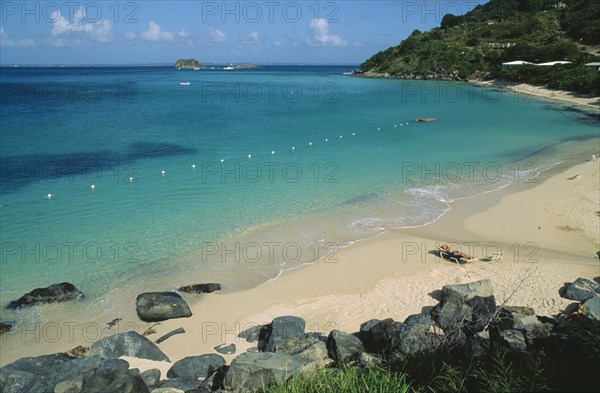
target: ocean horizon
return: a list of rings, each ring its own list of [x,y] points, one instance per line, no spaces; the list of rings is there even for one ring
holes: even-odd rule
[[[596,152],[599,139],[596,114],[554,102],[464,83],[353,78],[342,75],[356,67],[312,65],[268,65],[255,69],[176,70],[169,66],[1,67],[2,117],[0,121],[0,215],[2,246],[0,298],[3,306],[33,289],[68,280],[87,295],[83,301],[67,305],[70,311],[83,319],[112,314],[122,305],[117,299],[150,290],[174,290],[180,285],[219,281],[225,291],[240,291],[274,279],[284,271],[309,263],[334,261],[337,250],[394,228],[424,226],[436,221],[458,200],[532,181],[560,165],[570,165]],[[22,310],[17,317],[34,320],[46,317],[42,309]],[[2,320],[16,320],[14,311],[2,310]],[[434,122],[414,122],[418,118],[436,118]]]

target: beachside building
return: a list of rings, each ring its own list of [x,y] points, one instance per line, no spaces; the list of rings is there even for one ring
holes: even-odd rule
[[[502,63],[502,70],[504,70],[519,66],[525,65],[529,65],[534,64],[529,62],[518,60],[510,62]]]
[[[535,65],[540,66],[548,66],[561,65],[572,64],[572,62],[566,61],[552,61],[554,62],[539,63]]]
[[[593,62],[585,64],[585,67],[590,67],[594,73],[600,73],[600,62]]]

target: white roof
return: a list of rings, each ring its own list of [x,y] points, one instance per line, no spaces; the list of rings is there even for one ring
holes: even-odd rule
[[[565,61],[552,61],[554,62],[549,62],[536,64],[539,66],[551,66],[559,64],[572,64],[571,62]]]
[[[593,62],[585,64],[585,66],[600,66],[600,62]]]
[[[509,62],[505,63],[501,63],[504,65],[519,65],[528,64],[532,64],[532,63],[524,61],[518,60],[516,61]]]

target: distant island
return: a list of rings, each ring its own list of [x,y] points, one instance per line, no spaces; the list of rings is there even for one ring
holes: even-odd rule
[[[600,24],[600,2],[584,0],[492,0],[476,7],[462,16],[447,14],[441,19],[441,26],[425,32],[414,30],[411,35],[398,45],[377,53],[366,61],[352,75],[364,77],[434,80],[449,80],[462,81],[498,78],[506,81],[544,85],[556,89],[576,91],[594,96],[600,96]]]
[[[205,66],[204,66],[195,59],[180,59],[178,60],[177,60],[174,67],[177,69],[190,69],[205,68]]]
[[[195,59],[180,59],[175,62],[174,68],[179,70],[182,69],[204,69],[209,67],[202,64]],[[232,67],[229,69],[247,69],[262,68],[258,65],[246,64],[242,64],[234,65],[232,64],[227,67]],[[213,68],[215,67],[210,67]]]

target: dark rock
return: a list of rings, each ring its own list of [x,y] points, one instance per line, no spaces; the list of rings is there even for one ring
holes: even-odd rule
[[[204,355],[187,357],[178,361],[168,370],[167,375],[168,378],[188,378],[198,380],[207,378],[219,368],[225,365],[225,361],[224,358],[216,354],[208,354]]]
[[[305,338],[305,321],[301,318],[293,316],[276,317],[271,323],[263,327],[259,335],[259,350],[266,352],[276,352],[278,346],[293,338]]]
[[[53,393],[107,393],[111,392],[118,393],[149,393],[149,390],[140,376],[133,376],[127,373],[111,369],[94,369],[62,382],[56,385]]]
[[[237,392],[260,392],[264,389],[276,383],[283,383],[292,376],[303,372],[306,361],[298,357],[280,353],[258,353],[244,353],[233,360],[225,376],[224,383],[225,389]]]
[[[227,371],[229,367],[228,366],[224,366],[219,368],[203,381],[200,387],[201,389],[205,389],[210,392],[216,390],[223,388],[224,380]]]
[[[442,290],[442,301],[432,310],[432,314],[435,320],[446,333],[454,334],[464,332],[472,335],[483,330],[492,318],[496,310],[496,304],[490,279],[486,279],[466,284],[450,285],[444,286]]]
[[[185,330],[181,327],[176,329],[175,329],[157,339],[156,342],[158,344],[175,335],[185,333]]]
[[[502,330],[506,330],[510,329],[517,330],[523,333],[526,339],[527,344],[539,347],[544,345],[543,341],[549,338],[552,329],[552,325],[544,324],[537,318],[533,309],[526,307],[505,306],[498,313],[496,326]]]
[[[357,361],[357,366],[361,368],[368,369],[372,369],[381,367],[383,363],[383,361],[379,356],[370,354],[365,352],[364,352],[359,355],[359,357]]]
[[[591,319],[600,320],[600,296],[594,296],[581,304],[581,310],[585,316]]]
[[[326,342],[322,341],[319,336],[308,336],[303,339],[290,339],[276,350],[279,353],[286,353],[290,355],[295,355],[307,361],[308,363],[305,367],[306,370],[311,369],[322,369],[330,366],[334,361],[329,357]]]
[[[221,354],[227,355],[231,355],[236,353],[236,345],[232,343],[233,344],[226,345],[228,344],[223,344],[215,346],[214,349],[217,352]]]
[[[520,331],[516,330],[502,330],[498,332],[499,336],[500,345],[511,352],[521,352],[526,350],[526,345],[525,336]]]
[[[345,364],[355,360],[359,357],[360,353],[365,352],[364,347],[360,339],[352,335],[336,330],[330,332],[327,343],[327,347],[329,355],[335,362],[337,364]]]
[[[160,381],[161,371],[157,369],[151,369],[143,372],[140,375],[145,384],[150,388],[158,386],[158,385]]]
[[[488,354],[491,347],[491,342],[490,338],[489,331],[485,330],[487,331],[480,332],[468,338],[465,349],[466,354],[468,358],[473,359],[479,359],[483,358]]]
[[[389,317],[388,319],[383,320],[372,323],[363,324],[358,337],[362,339],[366,351],[370,353],[375,353],[386,357],[398,348],[400,344],[400,335],[399,324]],[[369,326],[368,330],[364,329]]]
[[[38,288],[24,295],[20,298],[9,303],[6,308],[15,310],[25,306],[29,306],[46,303],[54,303],[67,301],[79,298],[83,298],[83,293],[72,284],[64,281],[63,283],[50,285],[49,287],[43,288]]]
[[[253,326],[248,328],[241,332],[237,335],[238,338],[242,338],[251,343],[254,342],[258,341],[260,333],[263,327],[263,325],[256,325],[258,326]]]
[[[146,337],[142,336],[135,332],[126,332],[124,333],[116,334],[102,339],[93,344],[91,348],[90,356],[96,355],[106,359],[114,359],[123,356],[127,356],[158,361],[169,361],[168,357]]]
[[[4,393],[48,392],[49,393],[53,392],[53,383],[48,377],[54,371],[65,367],[73,358],[65,354],[54,354],[35,357],[22,358],[1,368],[0,369],[0,391]]]
[[[138,295],[136,303],[136,311],[138,316],[142,321],[149,322],[158,322],[170,319],[191,317],[192,313],[188,305],[179,294],[172,292],[149,292]]]
[[[9,332],[13,330],[16,324],[13,322],[0,322],[0,335]]]
[[[189,390],[199,389],[202,382],[197,379],[191,378],[176,378],[160,381],[157,387],[152,390],[155,392],[158,390],[158,392],[174,392],[178,391],[181,392],[185,392]]]
[[[433,352],[439,348],[442,343],[442,339],[436,334],[431,332],[432,324],[432,320],[430,315],[422,314],[410,315],[399,327],[400,344],[396,349],[404,356],[412,356],[420,354],[424,354]]]
[[[183,286],[178,289],[178,291],[188,293],[198,293],[196,294],[205,293],[211,293],[222,289],[220,284],[216,283],[206,283],[204,284],[196,284]]]
[[[96,369],[109,369],[125,373],[128,372],[129,365],[126,361],[118,359],[104,359],[98,356],[88,356],[71,360],[63,366],[57,367],[50,372],[47,377],[51,384],[55,385],[60,382],[72,379],[86,372],[92,371]]]
[[[583,302],[595,296],[600,295],[600,284],[598,284],[593,281],[583,278],[577,278],[573,283],[567,284],[564,292],[561,296],[568,299]]]

